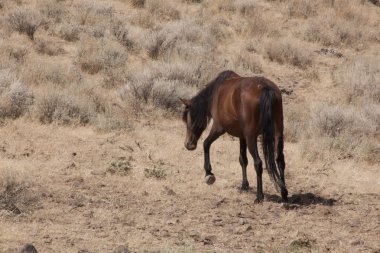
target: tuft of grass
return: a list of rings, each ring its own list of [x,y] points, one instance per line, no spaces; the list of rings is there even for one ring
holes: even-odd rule
[[[65,52],[64,49],[60,47],[58,43],[47,38],[36,38],[35,41],[37,47],[36,49],[38,53],[43,54],[50,56],[55,56],[66,53]]]
[[[82,76],[80,72],[73,66],[64,62],[56,61],[48,56],[43,56],[45,57],[37,58],[37,57],[29,59],[21,71],[22,76],[22,80],[34,86],[47,86],[51,85],[53,87],[64,87],[76,83],[80,83]]]
[[[373,162],[379,161],[378,155],[380,144],[376,137],[379,131],[378,127],[380,123],[380,105],[358,107],[351,105],[336,105],[316,104],[311,109],[311,114],[310,119],[307,119],[306,129],[306,134],[302,137],[301,141],[303,148],[303,154],[311,160],[320,159],[324,159],[330,155],[338,155],[342,157],[353,157],[358,159],[362,159]]]
[[[356,57],[353,59],[348,60],[338,68],[338,71],[334,72],[335,83],[341,87],[344,92],[347,102],[358,102],[363,101],[367,103],[371,101],[376,103],[380,103],[380,67],[377,60],[374,56],[368,55],[364,55],[362,56]]]
[[[87,104],[72,96],[71,96],[56,92],[49,92],[37,98],[36,105],[34,109],[36,118],[42,123],[49,124],[54,122],[58,124],[65,125],[84,125],[88,124],[92,121],[93,117],[93,111],[89,108]]]
[[[27,9],[28,8],[19,8],[8,14],[7,18],[6,18],[9,28],[20,33],[26,34],[29,38],[33,40],[34,39],[34,35],[36,31],[41,25],[43,21],[40,13],[36,11]]]
[[[33,94],[26,85],[7,69],[3,70],[0,70],[0,118],[10,118],[14,119],[20,117],[25,114],[33,103],[34,98]]]
[[[107,169],[106,172],[113,174],[121,175],[123,176],[129,174],[133,167],[131,164],[130,160],[117,160],[119,161],[115,161],[111,162],[111,163]]]
[[[86,72],[93,75],[98,73],[103,70],[113,70],[124,67],[126,63],[127,59],[127,55],[124,49],[119,44],[112,41],[104,41],[99,42],[96,40],[89,38],[83,40],[84,44],[80,48],[78,52],[77,59],[77,63],[80,67],[82,71]]]
[[[162,20],[168,21],[171,20],[176,20],[180,19],[180,12],[176,7],[176,6],[173,2],[165,0],[147,0],[146,5],[149,12],[154,15],[158,18]]]
[[[77,25],[70,24],[66,24],[62,26],[61,26],[58,32],[59,36],[63,39],[69,42],[74,42],[79,40],[80,39],[80,35],[81,29],[76,26]]]
[[[144,174],[146,178],[154,178],[160,180],[161,180],[165,179],[167,175],[164,169],[163,169],[159,167],[154,166],[153,168],[145,168],[144,170]]]
[[[289,64],[300,68],[305,69],[310,66],[311,66],[313,58],[311,50],[302,46],[302,44],[296,41],[292,40],[282,40],[278,41],[271,41],[265,45],[266,55],[271,61],[275,61],[281,64]]]
[[[30,180],[23,175],[12,170],[7,168],[8,169],[0,169],[0,210],[6,210],[16,215],[20,214],[37,206],[38,206],[39,195],[35,191],[31,190],[33,186]]]
[[[145,6],[146,0],[130,0],[130,4],[131,3],[133,7],[139,8],[143,8]]]

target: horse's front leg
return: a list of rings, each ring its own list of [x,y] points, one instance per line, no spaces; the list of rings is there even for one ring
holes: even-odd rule
[[[213,173],[212,172],[212,167],[210,161],[210,157],[209,153],[211,145],[218,137],[222,135],[222,133],[221,132],[216,130],[213,126],[208,136],[205,140],[203,144],[204,150],[204,167],[206,175],[205,176],[205,182],[210,185],[214,183],[215,181],[215,177]]]

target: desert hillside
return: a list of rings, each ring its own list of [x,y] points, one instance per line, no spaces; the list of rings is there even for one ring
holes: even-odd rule
[[[16,252],[24,243],[31,243],[41,252],[113,252],[119,246],[140,252],[379,252],[380,177],[380,9],[378,0],[367,0],[214,0],[0,0],[0,252]],[[217,182],[211,187],[203,183],[203,152],[200,147],[192,153],[184,149],[185,125],[180,121],[182,106],[178,97],[189,98],[226,68],[245,76],[263,75],[278,84],[283,94],[285,121],[285,146],[286,172],[290,201],[288,205],[280,204],[277,192],[264,172],[265,203],[254,206],[256,176],[250,158],[248,174],[252,190],[240,193],[241,173],[238,140],[225,135],[211,147],[211,158]]]

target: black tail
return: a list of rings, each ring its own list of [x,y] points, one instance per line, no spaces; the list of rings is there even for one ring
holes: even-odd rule
[[[276,101],[275,92],[271,89],[269,87],[265,87],[262,92],[260,99],[260,120],[262,136],[262,143],[265,160],[266,167],[271,179],[274,183],[277,190],[284,186],[280,178],[280,174],[275,161],[275,154],[274,150],[275,144],[274,114],[274,105]]]

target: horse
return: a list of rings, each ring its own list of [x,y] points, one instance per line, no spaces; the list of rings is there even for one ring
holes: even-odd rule
[[[220,73],[214,80],[209,83],[193,97],[189,99],[179,98],[185,106],[182,117],[186,125],[186,130],[185,148],[190,151],[196,149],[198,140],[212,119],[212,126],[208,136],[203,142],[204,158],[205,182],[210,185],[214,183],[216,179],[212,171],[209,152],[212,143],[225,133],[240,139],[240,154],[239,161],[242,168],[242,182],[241,189],[247,191],[249,187],[246,169],[248,164],[247,153],[247,147],[254,160],[254,165],[257,177],[257,189],[255,203],[261,203],[264,199],[262,184],[262,161],[259,155],[257,144],[258,136],[262,134],[262,145],[267,171],[277,190],[281,190],[282,201],[287,202],[288,193],[285,182],[285,160],[283,152],[284,146],[284,136],[283,111],[281,91],[275,83],[263,77],[242,77],[230,70]]]

